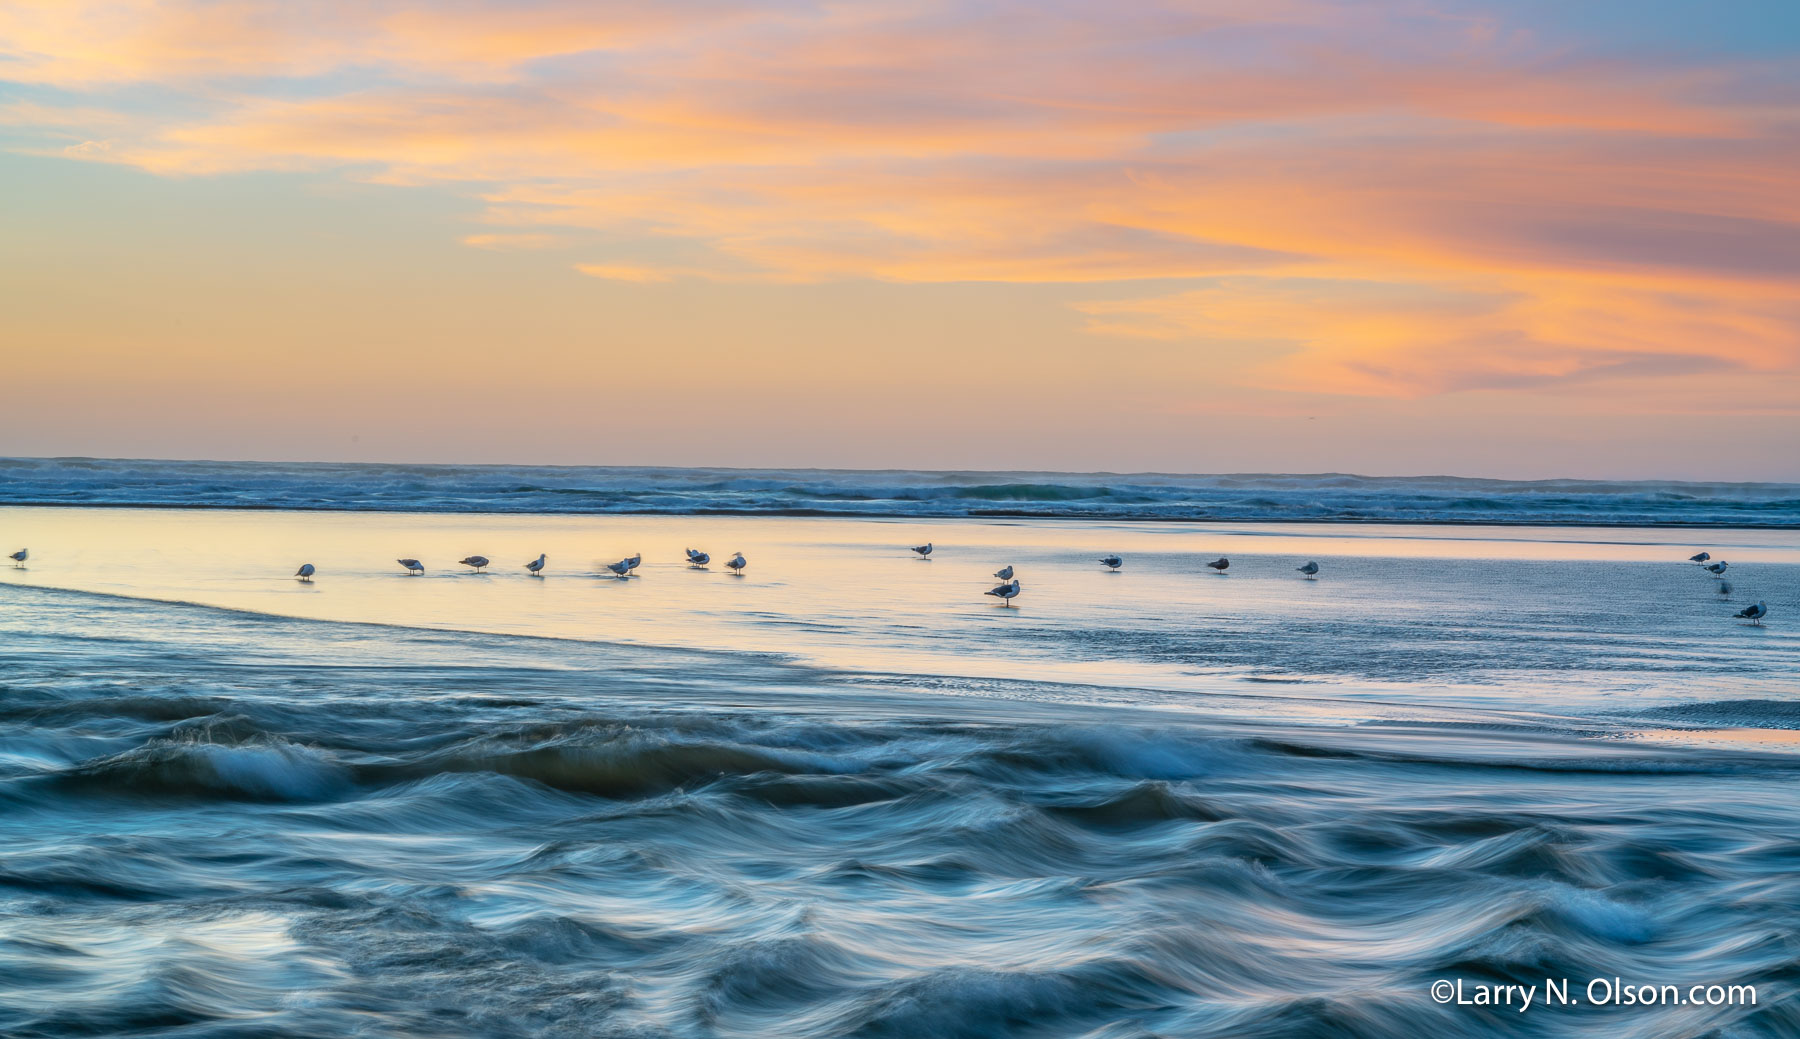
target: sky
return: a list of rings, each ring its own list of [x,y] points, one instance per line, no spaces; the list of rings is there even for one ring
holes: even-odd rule
[[[682,2],[327,0],[9,0],[0,19],[0,455],[1217,472],[1254,471],[1800,481],[1800,3],[1453,0]]]

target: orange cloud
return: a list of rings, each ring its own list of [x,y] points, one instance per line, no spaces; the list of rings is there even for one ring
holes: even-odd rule
[[[1399,396],[1704,374],[1791,372],[1800,361],[1800,205],[1795,102],[1760,95],[1754,62],[1635,62],[1582,54],[1496,11],[1479,16],[1408,3],[1149,3],[1110,9],[883,3],[820,6],[326,3],[302,10],[248,0],[197,5],[132,0],[29,1],[0,9],[0,65],[11,80],[59,93],[0,111],[0,122],[40,133],[20,148],[189,177],[261,170],[324,170],[387,183],[443,185],[484,199],[489,230],[462,237],[472,247],[514,250],[605,239],[576,269],[607,281],[977,281],[1095,285],[1078,310],[1096,335],[1234,343],[1255,386],[1296,391]],[[119,86],[151,85],[177,98],[165,105],[125,104]],[[1108,282],[1178,282],[1122,291]]]
[[[562,244],[563,240],[556,235],[541,233],[489,233],[467,235],[462,238],[463,244],[479,248],[501,251],[527,250],[552,248]]]
[[[577,270],[584,274],[601,279],[638,283],[653,283],[670,281],[681,274],[688,273],[664,268],[655,268],[629,265],[584,263],[577,265]]]
[[[166,0],[16,0],[0,7],[0,48],[7,81],[69,88],[139,83],[182,85],[227,79],[318,76],[345,69],[384,67],[403,77],[426,75],[464,82],[492,82],[515,78],[519,65],[549,57],[628,46],[688,30],[699,19],[718,26],[732,20],[733,5],[696,0],[681,7],[601,1],[425,4],[391,0],[316,0],[302,5],[260,0],[173,2]]]
[[[1247,381],[1267,388],[1375,396],[1418,396],[1462,390],[1524,388],[1610,379],[1692,375],[1724,371],[1776,373],[1800,371],[1799,305],[1781,295],[1723,303],[1711,298],[1566,282],[1522,286],[1517,292],[1455,291],[1438,286],[1290,279],[1226,279],[1208,287],[1166,296],[1077,304],[1098,333],[1156,339],[1197,339],[1243,350],[1258,358]]]

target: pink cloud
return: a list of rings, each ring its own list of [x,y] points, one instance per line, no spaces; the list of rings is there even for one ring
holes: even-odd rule
[[[1401,395],[1794,370],[1800,318],[1789,303],[1800,280],[1799,112],[1744,85],[1763,72],[1749,63],[1639,62],[1583,55],[1494,13],[1461,17],[1415,3],[1147,3],[1120,7],[882,3],[820,6],[418,3],[206,4],[84,0],[0,9],[0,55],[12,80],[60,92],[68,104],[12,106],[4,120],[40,135],[27,149],[188,177],[283,168],[449,188],[486,199],[485,228],[463,240],[489,250],[607,235],[606,253],[577,259],[581,272],[609,280],[831,281],[1184,282],[1098,296],[1078,309],[1097,335],[1234,343],[1255,385],[1294,391]],[[159,108],[125,96],[148,85],[179,99]]]

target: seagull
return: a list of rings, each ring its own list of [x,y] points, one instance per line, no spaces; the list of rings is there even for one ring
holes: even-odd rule
[[[1206,566],[1213,569],[1222,576],[1226,570],[1230,565],[1229,558],[1221,557],[1220,558],[1206,564]]]
[[[1123,562],[1122,557],[1115,554],[1100,558],[1098,561],[1107,566],[1113,571],[1117,571],[1121,567]]]
[[[710,555],[702,550],[698,552],[689,550],[690,565],[694,568],[705,568],[710,562]]]
[[[525,568],[530,572],[532,576],[542,576],[542,572],[546,561],[546,555],[540,552],[540,556],[535,560],[524,565]]]
[[[641,563],[641,553],[639,553],[622,561],[627,564],[627,570],[635,570]]]
[[[1004,582],[1011,580],[1014,574],[1014,567],[1009,565],[994,573],[994,577]]]
[[[1757,603],[1738,612],[1735,617],[1750,620],[1752,624],[1760,626],[1762,620],[1767,614],[1766,602],[1758,601]]]
[[[24,564],[28,556],[28,549],[23,548],[12,554],[8,557],[15,561],[15,568],[24,568]]]
[[[739,552],[734,554],[733,558],[725,564],[736,573],[741,575],[744,568],[747,564],[746,558]]]
[[[1704,569],[1716,576],[1722,576],[1729,566],[1728,562],[1723,560],[1703,566]]]
[[[1702,551],[1690,557],[1690,562],[1701,563],[1705,563],[1711,558],[1710,553],[1706,551]]]
[[[1733,586],[1729,581],[1721,580],[1717,586],[1718,593],[1723,596],[1729,596],[1734,591]]]
[[[685,548],[684,551],[691,562],[698,557],[706,554],[706,553],[689,548]]]
[[[605,565],[605,568],[615,574],[618,578],[623,579],[627,578],[632,568],[629,559]]]
[[[475,571],[479,571],[490,564],[490,560],[486,557],[478,555],[472,555],[459,560],[460,564],[472,567]]]
[[[315,570],[314,564],[309,563],[303,563],[294,576],[303,582],[310,583]]]
[[[920,546],[915,546],[911,549],[922,558],[927,558],[931,555],[934,546],[930,543]]]
[[[1010,607],[1010,600],[1020,593],[1021,587],[1019,580],[1015,579],[1009,582],[999,585],[983,594],[1001,598],[1004,606]]]
[[[405,568],[412,573],[423,574],[424,569],[419,560],[411,558],[397,559],[397,563]]]
[[[1320,569],[1318,565],[1315,561],[1309,561],[1301,567],[1296,567],[1297,571],[1303,573],[1308,580],[1315,579]]]

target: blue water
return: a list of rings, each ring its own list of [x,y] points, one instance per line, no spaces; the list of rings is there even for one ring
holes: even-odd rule
[[[1800,757],[1739,749],[1652,745],[1622,738],[1645,720],[1395,719],[1343,728],[1128,708],[933,697],[898,678],[876,683],[762,659],[257,617],[225,611],[7,585],[0,597],[0,1030],[6,1036],[1274,1036],[1795,1034],[1800,886]],[[1426,989],[1438,977],[1526,983],[1615,976],[1643,983],[1756,985],[1757,1007],[1545,1008],[1523,1015],[1433,1004]],[[1701,709],[1771,723],[1781,705]]]
[[[772,517],[580,517],[0,508],[0,537],[31,532],[29,569],[0,571],[0,1037],[94,1037],[903,1037],[1077,1039],[1450,1036],[1800,1036],[1800,636],[1800,543],[1782,530],[1708,532],[1708,543],[1734,561],[1732,588],[1685,562],[1691,531],[1511,529],[1239,531],[1169,523],[932,520],[933,561],[911,559],[909,522]],[[1584,998],[1594,978],[1647,986],[1752,985],[1754,1005],[1592,1006]],[[1494,1009],[1434,1002],[1438,979],[1478,986],[1566,980],[1583,1005]],[[704,533],[753,557],[745,577],[688,569],[678,548]],[[1010,610],[980,596],[996,560],[1016,563],[1030,591]],[[614,548],[643,550],[642,577],[617,582],[581,561]],[[508,564],[477,577],[445,564],[466,544],[490,548]],[[1771,604],[1766,626],[1732,620],[1746,596]],[[540,580],[516,567],[547,543],[555,566]],[[429,558],[428,576],[410,578],[391,562],[400,550]],[[309,586],[291,580],[296,544],[319,566]],[[1126,553],[1119,575],[1094,563],[1094,543]],[[1202,569],[1224,541],[1234,562],[1229,577]],[[169,490],[192,501],[226,493],[210,482]],[[1320,581],[1300,580],[1295,559],[1323,559]]]
[[[925,517],[1005,516],[1183,520],[1391,522],[1800,527],[1800,484],[1553,480],[1513,481],[1436,476],[1084,474],[1029,472],[939,472],[155,461],[63,458],[0,460],[0,503],[562,514],[799,514]]]

